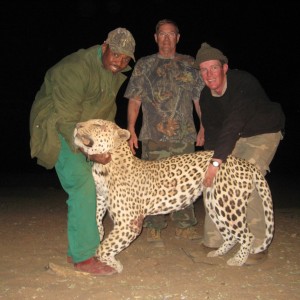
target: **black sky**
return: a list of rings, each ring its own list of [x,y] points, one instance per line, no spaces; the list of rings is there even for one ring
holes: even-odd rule
[[[286,137],[279,150],[274,165],[288,173],[293,171],[284,162],[300,151],[298,121],[300,114],[299,70],[300,54],[299,47],[300,3],[295,1],[273,1],[272,5],[259,1],[183,1],[179,4],[174,4],[174,0],[155,0],[151,1],[119,0],[100,1],[92,0],[80,0],[78,1],[30,1],[23,4],[12,2],[2,3],[1,16],[4,32],[3,72],[4,76],[2,93],[1,124],[5,145],[2,144],[3,157],[7,160],[6,166],[2,166],[2,172],[17,169],[21,171],[38,171],[35,161],[30,158],[28,125],[30,108],[36,93],[42,83],[45,71],[63,57],[81,48],[86,48],[104,41],[108,32],[117,27],[125,27],[133,33],[137,43],[136,58],[156,52],[156,46],[153,37],[155,25],[161,18],[169,18],[175,20],[180,28],[181,38],[177,51],[195,56],[200,44],[205,41],[222,50],[229,59],[230,68],[244,69],[254,74],[261,82],[272,101],[280,102],[287,116]],[[123,124],[122,116],[126,115],[126,101],[122,96],[123,89],[119,93],[118,102],[119,106],[118,119]],[[299,158],[295,159],[300,168]]]

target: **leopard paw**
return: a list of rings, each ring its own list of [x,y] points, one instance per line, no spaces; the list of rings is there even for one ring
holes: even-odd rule
[[[242,266],[244,264],[243,260],[235,258],[235,257],[231,258],[227,261],[227,263],[230,267],[231,266]]]
[[[217,250],[212,250],[214,251],[210,251],[207,255],[207,257],[217,257],[218,255]]]

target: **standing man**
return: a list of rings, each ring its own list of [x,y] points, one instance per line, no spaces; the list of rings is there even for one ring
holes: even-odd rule
[[[175,22],[171,20],[164,19],[157,23],[154,38],[158,46],[158,53],[140,59],[136,64],[125,93],[125,97],[129,98],[128,111],[128,129],[132,135],[128,143],[134,155],[138,144],[138,140],[135,129],[136,122],[141,105],[143,114],[143,123],[139,137],[142,143],[142,159],[149,160],[155,160],[178,154],[195,152],[195,143],[197,136],[193,116],[193,101],[198,115],[200,114],[199,101],[200,93],[204,85],[197,71],[193,69],[194,59],[190,56],[176,53],[176,46],[180,38],[179,29]],[[194,225],[198,222],[195,217],[193,204],[186,209],[170,214],[176,226],[175,236],[191,239],[199,239],[200,235],[196,232]],[[147,235],[147,240],[159,248],[164,246],[161,236],[161,230],[167,226],[164,214],[156,216],[149,216],[145,219],[144,226],[148,228]]]
[[[81,49],[74,53],[67,56],[47,71],[43,84],[37,94],[31,110],[30,119],[30,136],[31,156],[37,158],[37,163],[47,169],[55,167],[58,177],[63,188],[69,196],[67,201],[68,209],[68,261],[73,262],[76,270],[87,272],[96,275],[110,275],[116,272],[114,269],[93,258],[100,242],[96,221],[96,189],[89,160],[105,164],[109,162],[111,158],[103,155],[90,155],[88,161],[84,153],[76,151],[73,142],[73,133],[76,123],[95,118],[99,118],[114,121],[116,110],[116,96],[126,76],[120,72],[131,70],[128,64],[134,57],[135,41],[131,33],[124,28],[117,28],[109,33],[105,42],[101,45],[96,45],[87,49]]]
[[[256,78],[245,71],[229,69],[227,57],[219,50],[204,42],[197,53],[195,66],[199,71],[206,85],[202,92],[200,100],[201,113],[200,146],[204,145],[205,150],[215,150],[211,163],[208,167],[204,181],[206,187],[212,186],[220,165],[226,160],[227,156],[231,154],[237,157],[245,159],[257,166],[264,175],[269,171],[269,166],[275,154],[280,141],[283,137],[282,133],[285,123],[285,117],[279,103],[271,102]],[[255,236],[254,247],[261,245],[265,236],[265,227],[263,207],[258,193],[254,190],[249,201],[247,216],[250,229]],[[223,243],[221,235],[207,213],[206,213],[204,228],[204,236],[203,243],[205,247],[217,248]],[[246,263],[247,265],[256,264],[265,260],[267,252],[263,252],[254,255],[250,255]]]

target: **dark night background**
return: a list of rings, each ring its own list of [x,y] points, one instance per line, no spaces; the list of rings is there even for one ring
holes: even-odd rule
[[[30,109],[36,93],[42,84],[45,71],[62,58],[80,48],[86,48],[104,41],[108,32],[118,27],[127,27],[135,37],[137,45],[135,54],[137,59],[157,51],[153,36],[157,21],[163,18],[170,18],[177,22],[182,36],[176,51],[195,56],[202,42],[208,42],[213,46],[221,49],[228,58],[230,67],[247,70],[258,78],[272,101],[280,102],[286,115],[286,134],[271,165],[270,178],[281,184],[283,178],[287,182],[300,183],[299,176],[300,132],[298,121],[300,114],[299,96],[300,76],[299,26],[300,22],[300,2],[278,1],[269,4],[258,1],[180,1],[179,5],[169,0],[138,1],[130,0],[81,0],[69,2],[39,1],[29,1],[24,4],[4,1],[1,5],[2,41],[2,90],[0,119],[2,143],[1,185],[10,184],[7,175],[19,176],[19,184],[30,181],[31,175],[55,177],[54,170],[48,171],[37,165],[34,159],[30,158],[29,139],[29,117]],[[127,100],[123,97],[126,81],[119,93],[117,101],[118,105],[117,124],[126,128],[126,118]]]

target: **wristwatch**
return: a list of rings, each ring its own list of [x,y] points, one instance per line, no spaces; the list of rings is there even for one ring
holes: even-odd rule
[[[217,161],[211,160],[210,162],[213,166],[218,168],[219,167],[221,163],[220,163]]]

